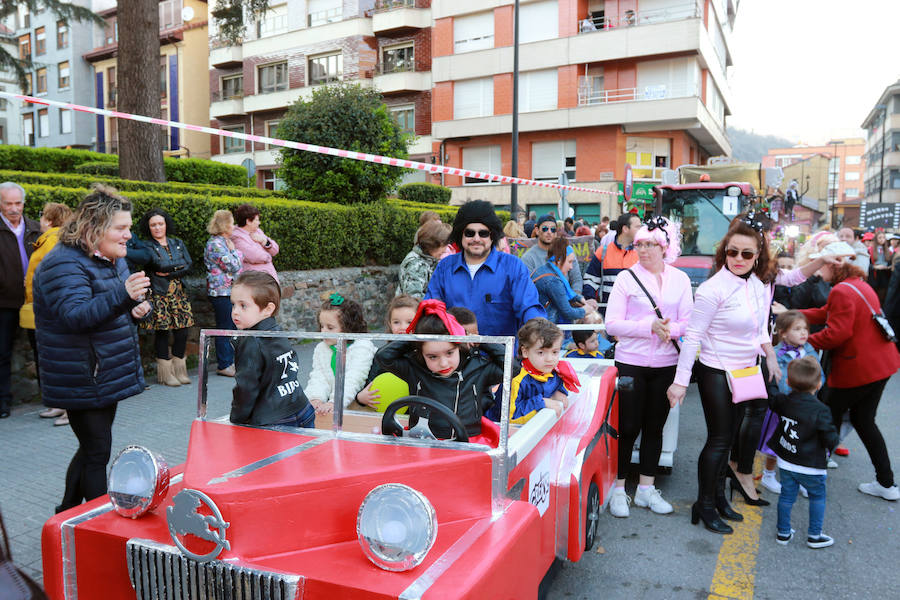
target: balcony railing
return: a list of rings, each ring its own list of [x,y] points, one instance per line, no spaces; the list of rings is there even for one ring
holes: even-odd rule
[[[699,89],[697,85],[683,84],[668,86],[664,84],[640,88],[598,89],[592,86],[593,78],[579,77],[578,104],[582,106],[622,102],[642,101],[699,96]]]
[[[242,91],[231,92],[231,91],[226,93],[218,90],[210,93],[210,101],[215,102],[233,100],[242,100],[244,97]]]
[[[609,17],[587,17],[579,22],[579,33],[590,33],[617,28],[645,25],[683,20],[687,19],[702,18],[703,14],[703,6],[701,0],[655,9],[633,11],[628,9],[621,15],[615,18]]]
[[[273,15],[262,19],[257,22],[257,37],[260,38],[287,31],[288,29],[288,15]]]
[[[322,25],[339,21],[342,19],[343,7],[337,7],[335,8],[308,13],[308,26],[311,27]]]
[[[376,66],[376,74],[380,75],[393,73],[406,72],[411,72],[415,71],[415,62],[411,60],[409,61],[402,61],[386,63],[378,63]]]
[[[377,13],[380,12],[385,12],[401,8],[415,8],[415,0],[376,0],[375,6],[373,12]]]

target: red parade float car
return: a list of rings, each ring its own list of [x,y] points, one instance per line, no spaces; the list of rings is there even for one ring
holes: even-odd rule
[[[50,518],[42,533],[44,582],[50,599],[289,599],[536,598],[543,578],[557,559],[577,562],[596,540],[598,518],[616,478],[617,372],[611,361],[577,359],[571,361],[582,384],[561,416],[546,408],[522,426],[509,424],[509,396],[514,338],[503,337],[403,336],[410,339],[506,344],[502,421],[498,426],[485,423],[481,436],[467,443],[465,429],[456,419],[457,441],[430,439],[426,418],[408,430],[398,422],[397,407],[408,404],[420,414],[456,415],[435,402],[414,395],[394,402],[384,414],[343,411],[338,401],[323,428],[320,416],[316,429],[244,426],[206,417],[206,368],[200,368],[198,415],[192,425],[186,462],[169,471],[160,455],[143,447],[129,446],[117,456],[109,472],[109,494]],[[328,334],[339,339],[335,397],[342,397],[345,345],[354,339],[393,340],[398,336],[371,334]],[[260,332],[202,331],[201,356],[209,356],[211,335],[256,335]],[[320,333],[264,332],[291,338],[324,339]]]

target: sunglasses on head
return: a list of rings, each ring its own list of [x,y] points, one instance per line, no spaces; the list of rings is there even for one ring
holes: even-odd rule
[[[474,238],[476,235],[481,238],[486,238],[490,237],[491,233],[489,229],[475,230],[465,229],[463,233],[466,238]]]
[[[557,231],[557,227],[543,226],[542,225],[541,230],[543,232],[551,231],[550,232],[554,233]]]
[[[728,257],[735,258],[740,254],[742,258],[748,260],[753,258],[756,256],[757,252],[750,250],[740,250],[732,248],[726,249],[726,254]]]

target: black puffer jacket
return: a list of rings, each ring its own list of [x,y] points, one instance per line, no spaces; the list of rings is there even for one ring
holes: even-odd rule
[[[151,258],[147,267],[147,274],[150,278],[152,290],[156,294],[165,294],[168,289],[170,280],[183,277],[189,272],[192,265],[192,261],[186,245],[182,240],[169,236],[167,240],[168,248],[160,244],[154,239],[143,243],[150,252]],[[161,277],[158,273],[165,273]]]
[[[43,400],[46,406],[68,409],[91,409],[105,407],[142,392],[144,388],[137,333],[130,311],[138,304],[128,296],[124,284],[130,273],[123,258],[113,262],[86,254],[82,250],[60,243],[50,251],[37,268],[34,280],[34,308]]]
[[[375,363],[384,371],[393,373],[408,384],[410,394],[422,396],[436,400],[456,413],[470,436],[481,434],[481,420],[490,396],[484,392],[503,379],[504,346],[493,344],[480,344],[478,353],[471,353],[461,348],[459,368],[445,378],[428,371],[415,342],[397,341],[383,347],[375,354]],[[444,419],[433,418],[428,422],[434,435],[445,440],[451,437],[452,429]]]

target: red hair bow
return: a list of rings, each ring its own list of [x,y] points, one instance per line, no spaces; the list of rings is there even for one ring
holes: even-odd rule
[[[447,312],[445,302],[434,299],[428,299],[420,302],[415,316],[406,331],[406,333],[414,333],[416,326],[423,315],[428,314],[438,316],[447,329],[450,335],[458,335],[462,336],[466,335],[466,331],[453,316]]]

